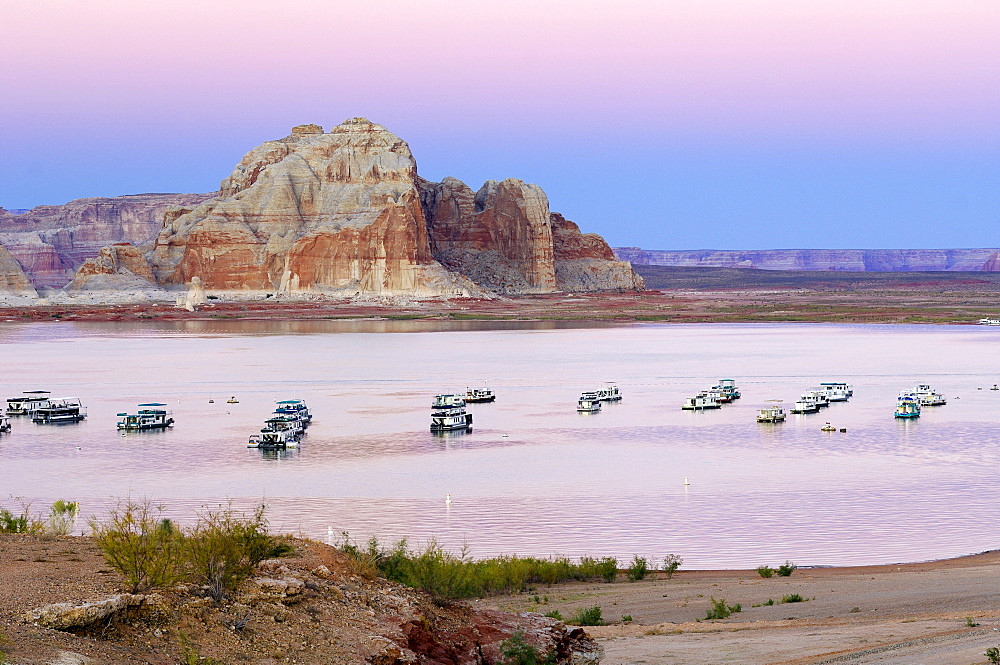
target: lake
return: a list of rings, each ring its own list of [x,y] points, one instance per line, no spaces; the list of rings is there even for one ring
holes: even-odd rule
[[[752,567],[791,560],[800,565],[851,565],[923,560],[972,553],[1000,547],[1000,525],[993,502],[1000,491],[1000,392],[988,389],[1000,380],[1000,329],[974,326],[901,326],[806,324],[613,325],[391,321],[200,321],[190,322],[0,324],[3,398],[38,388],[83,399],[90,416],[80,424],[47,426],[12,417],[13,432],[0,435],[0,505],[14,509],[24,500],[41,513],[56,499],[81,501],[83,516],[103,515],[119,496],[148,497],[163,503],[173,518],[190,523],[198,511],[230,501],[243,509],[265,500],[273,529],[322,540],[347,530],[357,540],[407,538],[416,546],[434,538],[450,551],[466,546],[477,557],[502,553],[527,555],[684,557],[684,568]],[[245,444],[281,398],[305,398],[315,417],[299,449],[279,454],[247,448]],[[498,394],[496,403],[470,405],[475,429],[469,434],[432,435],[427,428],[433,395],[485,384]],[[849,381],[855,396],[813,415],[793,415],[782,425],[758,425],[754,413],[769,399],[793,400],[822,381]],[[177,424],[169,431],[118,434],[115,414],[154,400],[167,403]],[[896,394],[925,382],[949,397],[947,406],[929,407],[912,423],[893,419]],[[682,412],[681,401],[723,378],[735,378],[744,397],[716,411]],[[617,381],[625,398],[595,414],[577,414],[575,398],[607,381]],[[847,433],[819,431],[827,420]]]

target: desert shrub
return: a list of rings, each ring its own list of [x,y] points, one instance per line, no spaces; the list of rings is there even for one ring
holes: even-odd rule
[[[544,616],[555,619],[559,621],[564,621],[564,618],[559,611],[555,609],[545,613]]]
[[[72,530],[79,512],[79,506],[78,502],[68,502],[61,499],[53,503],[46,528],[46,531],[55,535],[68,535]]]
[[[629,615],[622,615],[622,622],[625,623],[631,622],[634,620],[633,619],[632,615],[628,614]]]
[[[986,656],[990,663],[995,664],[1000,664],[1000,648],[996,647],[991,647],[986,650],[984,655]]]
[[[588,626],[600,626],[605,624],[602,615],[602,608],[596,605],[588,608],[582,608],[570,619],[566,623],[573,625]]]
[[[775,602],[773,598],[769,598],[768,600],[761,603],[755,604],[751,606],[753,607],[774,606]]]
[[[775,570],[766,565],[762,565],[756,568],[756,572],[763,578],[771,578],[774,574]]]
[[[626,570],[626,574],[629,581],[635,582],[644,579],[648,571],[648,564],[646,559],[635,554],[633,560],[630,565]]]
[[[247,578],[261,561],[274,555],[277,545],[274,538],[269,534],[264,505],[259,505],[250,518],[239,514],[230,506],[225,508],[200,514],[197,523],[183,539],[185,556],[194,581],[204,586],[211,597],[217,601],[223,599],[242,581]]]
[[[711,606],[706,612],[706,620],[724,619],[729,617],[731,614],[741,612],[742,608],[740,602],[732,605],[727,605],[725,599],[716,600],[713,596],[710,599]]]
[[[553,653],[544,653],[527,642],[524,638],[524,633],[519,631],[514,633],[510,638],[501,642],[500,647],[501,658],[499,665],[547,665],[555,662],[557,656]]]
[[[966,626],[971,628],[974,627],[978,627],[980,624],[977,622],[971,617],[966,617]]]
[[[677,555],[673,554],[669,554],[664,557],[663,566],[663,570],[666,574],[667,579],[671,579],[673,575],[682,564],[683,563],[683,559]]]
[[[30,502],[25,502],[18,498],[21,505],[20,513],[15,513],[6,508],[0,508],[0,533],[17,533],[38,534],[44,531],[44,523],[40,520],[30,515]]]
[[[618,560],[614,557],[604,557],[600,559],[596,559],[591,557],[582,557],[579,564],[581,573],[583,579],[601,578],[606,582],[614,582],[618,574]]]
[[[89,522],[95,541],[101,550],[107,563],[124,576],[127,585],[132,593],[138,593],[154,588],[162,588],[175,583],[182,578],[181,556],[181,536],[168,520],[160,520],[164,507],[147,499],[135,500],[130,498],[119,501],[109,512],[108,521],[104,524],[93,517]]]
[[[776,569],[776,572],[779,576],[786,577],[790,576],[794,570],[798,567],[793,563],[787,560],[787,561]]]
[[[793,603],[804,602],[804,598],[798,593],[789,594],[783,595],[780,602],[783,603]]]

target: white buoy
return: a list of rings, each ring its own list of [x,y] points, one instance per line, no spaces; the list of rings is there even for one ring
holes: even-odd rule
[[[328,526],[328,537],[332,537],[334,533],[333,527],[332,526]]]
[[[688,477],[685,477],[684,480],[684,486],[689,486],[690,484]]]
[[[450,505],[452,502],[451,496],[450,494],[446,494],[446,498],[445,503],[450,506]]]

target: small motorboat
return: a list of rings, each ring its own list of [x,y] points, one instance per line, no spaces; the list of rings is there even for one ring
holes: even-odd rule
[[[829,422],[827,422],[821,429],[821,431],[826,432],[834,432],[838,429]]]
[[[11,426],[9,418],[5,416],[0,415],[0,433],[9,432],[11,431]]]
[[[240,403],[239,402],[239,400],[234,396],[233,396],[227,400],[227,403],[232,404]]]

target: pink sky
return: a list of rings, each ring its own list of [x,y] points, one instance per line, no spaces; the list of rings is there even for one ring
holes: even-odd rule
[[[34,0],[5,6],[0,119],[13,136],[2,140],[7,152],[27,149],[38,126],[65,134],[57,144],[89,151],[118,133],[151,132],[180,141],[226,131],[245,149],[302,121],[330,126],[349,115],[366,115],[407,137],[440,131],[463,137],[488,132],[498,141],[524,141],[525,151],[551,133],[573,147],[619,139],[656,146],[705,138],[735,146],[775,140],[794,145],[930,146],[954,152],[1000,140],[1000,3],[995,0],[842,0],[538,1],[376,0],[367,2],[223,0]],[[24,201],[25,194],[0,202],[8,207]]]

